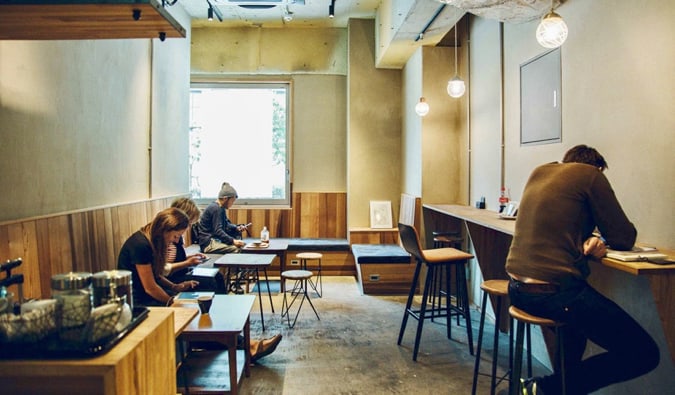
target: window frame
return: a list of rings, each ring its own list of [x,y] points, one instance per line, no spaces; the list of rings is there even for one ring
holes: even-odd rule
[[[292,124],[293,102],[292,98],[293,92],[293,85],[291,79],[259,79],[251,80],[198,78],[192,77],[190,84],[190,92],[194,89],[207,88],[241,87],[247,89],[258,87],[265,88],[277,88],[286,90],[286,134],[285,149],[286,153],[285,176],[285,193],[283,198],[279,199],[249,199],[240,197],[236,201],[233,208],[263,208],[267,207],[278,208],[291,208],[292,166]],[[201,198],[194,198],[195,202],[201,207],[205,207],[218,197],[203,197]],[[192,122],[191,107],[189,111],[190,124]],[[190,129],[194,126],[191,124]]]

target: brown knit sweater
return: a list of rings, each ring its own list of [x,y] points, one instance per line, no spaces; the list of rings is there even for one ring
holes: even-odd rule
[[[578,163],[556,163],[541,165],[533,171],[525,187],[518,211],[514,237],[507,260],[506,269],[508,273],[563,285],[569,281],[585,279],[589,273],[587,258],[583,253],[583,243],[597,227],[612,249],[625,250],[632,248],[636,238],[636,229],[626,216],[604,174],[594,166]]]

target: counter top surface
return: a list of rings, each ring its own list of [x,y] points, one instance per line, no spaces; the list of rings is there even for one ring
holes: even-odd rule
[[[499,231],[512,236],[515,234],[515,220],[508,220],[500,218],[498,212],[461,205],[445,204],[424,204],[423,207],[432,210],[478,224],[494,230]],[[603,258],[601,262],[606,266],[635,275],[651,275],[665,273],[675,273],[675,264],[669,264],[665,265],[646,262],[625,262],[608,258]],[[671,259],[675,257],[675,251],[667,249],[663,249],[659,248],[659,250],[669,256]]]

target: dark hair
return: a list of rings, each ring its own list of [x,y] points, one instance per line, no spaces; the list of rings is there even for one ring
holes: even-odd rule
[[[572,163],[570,162],[588,164],[600,168],[602,171],[608,168],[607,163],[602,155],[594,148],[583,145],[578,145],[573,147],[566,152],[562,161],[564,163]]]
[[[171,207],[161,211],[156,215],[152,222],[144,226],[143,230],[149,236],[153,251],[153,273],[157,276],[163,272],[167,247],[165,239],[165,234],[172,231],[183,231],[187,229],[189,225],[189,218],[181,209]]]

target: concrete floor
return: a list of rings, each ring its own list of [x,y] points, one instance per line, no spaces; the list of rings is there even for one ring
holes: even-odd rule
[[[447,339],[445,321],[425,322],[417,363],[411,360],[417,320],[410,320],[401,346],[396,344],[405,304],[405,296],[379,296],[361,295],[355,279],[348,277],[324,277],[323,298],[311,297],[320,317],[318,321],[307,302],[303,305],[296,325],[292,330],[280,316],[282,296],[273,294],[275,313],[271,312],[268,297],[263,298],[266,332],[262,332],[257,301],[251,314],[251,334],[254,339],[282,333],[283,339],[276,352],[260,360],[251,370],[251,377],[243,379],[240,388],[242,394],[303,394],[470,394],[475,357],[469,353],[465,324],[459,327],[453,321],[452,340]],[[491,341],[494,327],[489,323],[486,327],[482,358],[481,372],[489,372],[492,348]],[[504,374],[507,363],[507,338],[504,334],[501,341],[502,359],[497,373]],[[489,394],[489,376],[479,376],[478,394]],[[480,311],[472,310],[472,323],[475,343],[477,339]],[[498,392],[509,387],[506,381],[498,387]],[[535,374],[546,368],[536,363]]]

